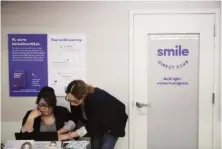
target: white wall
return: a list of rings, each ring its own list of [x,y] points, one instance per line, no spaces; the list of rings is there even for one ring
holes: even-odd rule
[[[221,16],[220,23],[221,23],[220,28],[220,38],[222,34],[222,2],[220,5],[220,10],[221,14],[220,18]],[[222,128],[222,101],[220,101],[220,116],[219,117],[220,121],[220,125],[221,127],[219,128]],[[221,71],[220,75],[221,78],[222,73],[222,60],[221,58],[220,61],[220,73]],[[222,142],[222,129],[220,129],[220,142]],[[220,45],[219,44],[221,50],[222,46],[222,39],[221,37],[219,41]],[[219,91],[220,96],[220,100],[222,96],[222,86]],[[220,79],[219,84],[222,85],[222,79],[220,78]],[[222,52],[220,52],[220,57],[222,58]],[[222,149],[222,145],[221,143],[221,147]]]
[[[129,24],[128,15],[128,11],[134,9],[155,9],[159,8],[170,9],[185,9],[208,8],[220,8],[219,2],[2,2],[2,68],[2,81],[1,85],[2,93],[2,108],[2,130],[3,128],[2,138],[4,140],[14,136],[7,133],[12,133],[20,127],[19,124],[26,111],[35,106],[34,104],[35,98],[26,98],[22,97],[13,98],[9,97],[8,80],[8,60],[7,33],[55,33],[62,34],[69,33],[73,34],[78,33],[84,33],[87,37],[87,72],[88,82],[105,89],[117,97],[128,106],[128,82],[128,58],[129,54],[128,50],[129,34],[128,30]],[[117,149],[128,149],[128,134],[118,142]],[[59,99],[60,103],[65,104],[64,99]],[[217,135],[216,142],[221,142]],[[12,127],[17,129],[12,130]],[[6,126],[12,126],[10,127],[6,128]]]

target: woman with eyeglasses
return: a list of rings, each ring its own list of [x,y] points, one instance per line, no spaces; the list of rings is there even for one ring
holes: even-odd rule
[[[61,106],[57,106],[56,104],[57,102],[56,97],[54,91],[54,89],[50,87],[43,87],[39,93],[38,94],[36,102],[37,106],[35,109],[28,111],[23,119],[22,126],[23,126],[21,132],[58,132],[58,140],[65,140],[69,139],[69,135],[67,134],[61,134],[60,132],[63,128],[64,124],[68,121],[70,117],[70,113],[67,108]]]
[[[77,137],[82,137],[87,134],[91,139],[91,149],[114,149],[116,143],[119,137],[125,137],[125,128],[128,116],[125,112],[125,105],[113,96],[104,90],[97,87],[94,87],[85,83],[84,81],[80,80],[74,80],[68,84],[66,90],[66,94],[67,94],[65,99],[70,102],[71,108],[71,115],[73,122],[74,120],[78,127],[78,122],[85,123],[85,126],[81,127],[78,131],[70,132],[70,136],[74,138]]]

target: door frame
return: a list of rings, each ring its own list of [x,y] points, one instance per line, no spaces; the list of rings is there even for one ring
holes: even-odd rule
[[[205,8],[207,9],[192,9],[188,10],[174,9],[173,10],[167,9],[144,10],[130,10],[129,13],[129,125],[128,129],[129,135],[129,139],[128,146],[129,144],[129,149],[134,149],[134,124],[133,120],[135,116],[135,112],[136,106],[135,108],[134,91],[134,82],[133,78],[134,70],[133,63],[134,65],[134,42],[134,33],[133,35],[134,27],[134,15],[165,14],[215,14],[215,28],[214,59],[214,70],[213,75],[214,77],[213,84],[214,82],[213,91],[215,95],[215,103],[211,106],[213,106],[212,110],[213,114],[212,119],[213,126],[212,135],[213,136],[212,141],[213,142],[212,149],[221,149],[221,145],[220,141],[222,140],[221,135],[221,118],[222,112],[220,107],[221,103],[220,88],[221,88],[220,81],[221,74],[220,69],[222,70],[221,62],[222,52],[220,54],[220,32],[220,16],[220,9],[209,9]]]

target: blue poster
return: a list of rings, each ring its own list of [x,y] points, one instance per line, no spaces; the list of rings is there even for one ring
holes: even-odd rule
[[[41,87],[45,86],[48,84],[48,80],[47,55],[47,34],[9,34],[8,36],[9,60],[9,74],[10,92],[10,96],[36,96],[39,91],[40,91]]]

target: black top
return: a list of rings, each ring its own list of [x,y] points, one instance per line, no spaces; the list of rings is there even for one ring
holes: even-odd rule
[[[81,110],[80,106],[71,106],[71,118],[75,121],[76,125],[79,121],[85,122],[88,133],[87,135],[92,136],[96,135],[98,133],[109,133],[114,136],[119,137],[124,137],[125,135],[125,128],[128,117],[128,116],[125,112],[125,105],[117,99],[105,91],[101,89],[97,88],[96,87],[93,93],[88,95],[85,99],[84,105],[87,118],[87,120],[84,119]]]
[[[67,108],[60,106],[56,106],[53,110],[55,118],[56,129],[58,130],[64,126],[65,122],[67,122],[68,121],[70,117],[70,113]],[[36,133],[40,132],[40,128],[41,118],[40,116],[38,117],[34,120],[33,129],[34,129],[33,132]],[[30,111],[28,111],[23,119],[22,126],[25,124],[27,119],[29,115],[32,111],[31,109]]]

